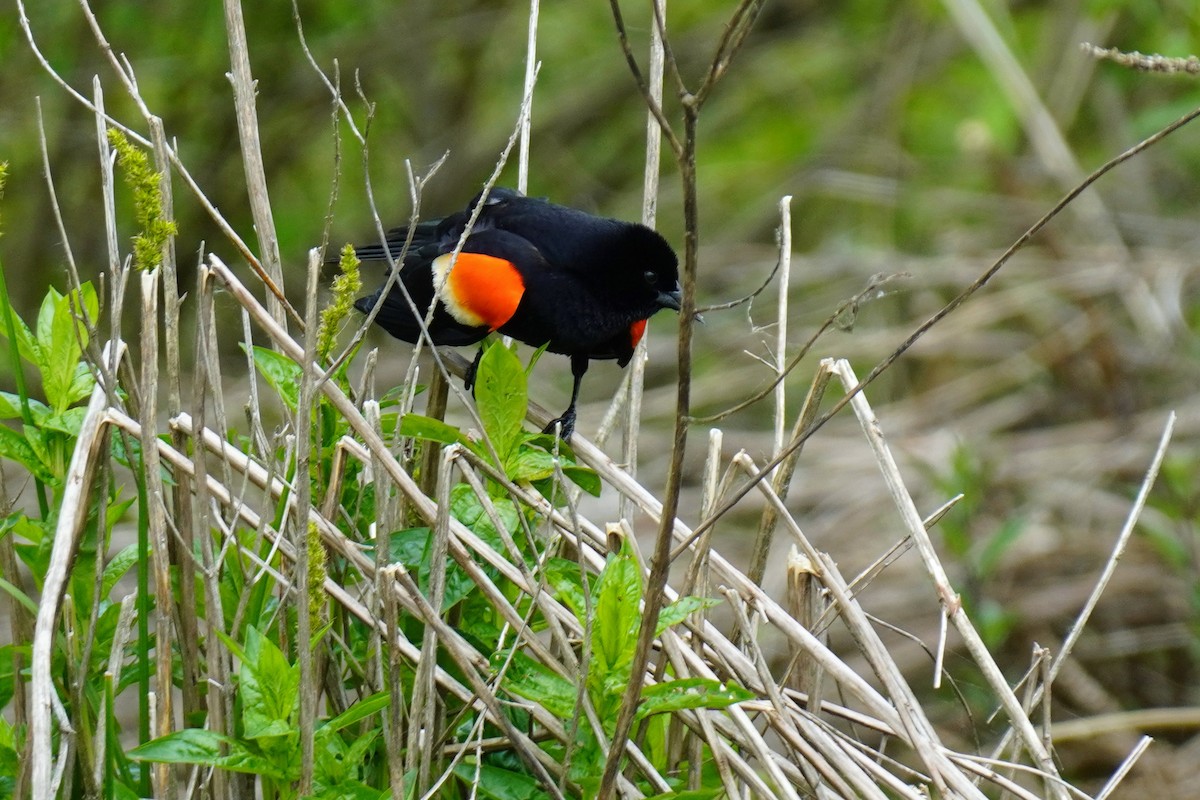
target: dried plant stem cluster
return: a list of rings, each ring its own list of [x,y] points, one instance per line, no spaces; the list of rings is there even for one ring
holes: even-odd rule
[[[62,85],[96,114],[110,245],[111,331],[91,362],[98,376],[72,459],[33,638],[29,789],[36,800],[54,798],[70,778],[81,736],[56,695],[50,661],[95,483],[120,478],[107,446],[112,436],[139,443],[144,459],[156,610],[153,618],[155,671],[147,681],[156,737],[180,729],[184,716],[203,710],[209,730],[234,735],[236,655],[220,641],[228,631],[220,575],[234,562],[253,565],[245,581],[273,580],[281,602],[299,607],[295,646],[300,664],[300,737],[305,757],[300,792],[311,789],[315,720],[351,704],[335,681],[322,681],[321,663],[336,662],[394,698],[385,723],[393,797],[436,792],[465,758],[501,749],[516,753],[552,797],[577,796],[566,765],[545,744],[557,740],[569,753],[577,729],[589,727],[608,750],[601,794],[633,798],[672,790],[673,767],[686,763],[696,784],[699,752],[708,753],[730,798],[984,798],[1001,791],[1023,799],[1084,797],[1057,773],[1048,729],[1050,686],[1123,550],[1169,439],[1170,423],[1103,578],[1059,654],[1043,657],[1020,698],[975,630],[926,530],[942,512],[921,518],[862,389],[920,336],[984,284],[1045,221],[861,382],[846,361],[823,360],[787,439],[783,380],[796,364],[785,353],[786,292],[780,303],[772,463],[760,465],[743,452],[722,463],[719,430],[711,433],[702,521],[690,528],[677,514],[689,417],[688,362],[696,280],[695,129],[697,115],[752,25],[762,3],[740,4],[697,91],[687,94],[666,40],[662,6],[655,6],[656,50],[684,96],[684,132],[676,134],[662,112],[662,60],[642,84],[654,119],[690,182],[680,389],[667,494],[657,498],[592,442],[576,435],[574,451],[621,499],[621,508],[647,516],[660,530],[648,573],[647,617],[627,697],[613,739],[584,695],[572,720],[501,690],[506,670],[449,622],[443,606],[447,567],[453,563],[473,581],[505,624],[506,647],[523,652],[555,675],[576,680],[587,667],[579,649],[587,628],[549,587],[540,563],[526,560],[530,541],[543,553],[571,551],[592,574],[606,564],[611,521],[588,518],[571,505],[558,507],[457,443],[433,452],[416,481],[402,444],[384,434],[371,368],[352,397],[317,357],[319,252],[310,253],[302,316],[287,299],[259,145],[250,65],[238,0],[225,1],[235,99],[249,194],[262,252],[255,254],[205,197],[141,98],[130,63],[115,55],[84,4],[98,42],[151,130],[145,138],[106,115],[98,79],[91,98]],[[858,598],[866,584],[882,575],[894,552],[856,579],[842,577],[834,555],[816,548],[784,501],[801,445],[831,414],[849,404],[892,498],[906,548],[916,549],[945,622],[932,683],[938,684],[952,626],[1009,729],[991,757],[951,747],[919,700]],[[108,129],[115,127],[153,151],[168,219],[173,176],[209,211],[258,282],[251,287],[215,253],[206,254],[188,299],[197,312],[196,339],[190,348],[178,339],[181,298],[171,240],[138,282],[144,318],[135,356],[119,324],[132,266],[117,244]],[[237,304],[242,344],[259,341],[303,368],[296,411],[275,434],[267,433],[258,385],[251,379],[248,398],[228,396],[220,354],[231,336],[217,324],[214,297],[219,293]],[[435,533],[431,572],[424,592],[411,572],[342,532],[339,488],[348,465],[357,463],[373,483],[381,531],[415,517]],[[639,690],[667,677],[732,680],[757,698],[722,709],[675,711],[667,746],[671,768],[655,765],[635,727]],[[723,513],[751,492],[765,502],[755,563],[744,573],[710,545]],[[253,792],[244,775],[158,764],[152,771],[154,797],[238,798]],[[374,662],[348,665],[337,660],[352,651],[335,627],[319,642],[306,609],[320,594],[373,631]],[[331,480],[323,490],[311,481],[313,409],[324,403],[352,432],[336,443]],[[792,542],[796,605],[785,605],[761,589],[770,537],[778,530]],[[722,598],[732,627],[721,629],[704,613],[656,634],[653,623],[662,605],[690,592]],[[450,515],[451,487],[466,484],[502,535],[499,548]],[[339,582],[310,567],[310,530],[350,571]],[[513,532],[502,523],[492,485],[539,520]],[[449,699],[472,710],[479,721],[463,739],[443,712]],[[536,64],[531,55],[517,132],[526,142]],[[833,652],[824,633],[835,623],[850,631],[856,652]],[[245,435],[231,439],[230,405],[246,407]],[[465,366],[456,355],[438,353],[442,381]],[[788,206],[783,202],[782,281],[788,277]],[[767,642],[784,642],[792,662],[781,671]],[[120,642],[132,637],[133,605],[122,606]],[[1107,796],[1144,749],[1142,743],[1098,797]],[[685,587],[667,584],[673,565],[688,564]],[[822,416],[822,399],[835,383],[846,390]],[[407,639],[400,618],[421,623],[420,640]],[[657,163],[652,156],[647,172],[648,222]],[[552,416],[533,405],[528,420],[541,428]],[[338,113],[348,113],[335,80],[328,82]],[[526,728],[512,723],[514,705],[529,716]],[[415,215],[424,180],[411,179]],[[400,686],[401,665],[416,676],[411,687]],[[183,673],[178,709],[173,677]],[[38,53],[22,6],[20,20]],[[628,407],[638,408],[636,377]],[[1099,171],[1045,218],[1063,208]],[[366,159],[366,136],[353,127]],[[194,687],[209,686],[204,705]]]

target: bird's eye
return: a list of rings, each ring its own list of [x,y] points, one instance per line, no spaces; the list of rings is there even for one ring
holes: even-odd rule
[[[653,270],[647,270],[642,274],[647,284],[652,285],[656,284],[658,280],[658,274]]]

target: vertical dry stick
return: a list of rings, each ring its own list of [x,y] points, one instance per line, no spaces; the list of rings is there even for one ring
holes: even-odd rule
[[[173,522],[179,534],[179,543],[168,538],[168,553],[179,574],[179,603],[177,611],[178,636],[182,658],[182,710],[185,718],[202,711],[202,702],[198,689],[200,671],[198,646],[199,640],[195,599],[195,566],[191,545],[194,540],[191,525],[190,494],[177,485],[171,491]],[[161,267],[163,311],[163,345],[165,350],[166,396],[167,413],[170,418],[182,411],[180,380],[180,306],[175,241],[174,235],[166,238],[161,256]],[[149,122],[156,169],[161,175],[160,186],[163,218],[174,220],[170,157],[161,120],[151,115]],[[171,431],[172,440],[177,448],[185,446],[181,432]]]
[[[193,516],[191,527],[198,535],[204,597],[204,632],[206,664],[208,728],[220,734],[230,736],[234,734],[230,678],[229,657],[216,632],[223,629],[224,614],[219,584],[220,565],[214,555],[209,516],[211,512],[208,482],[208,453],[202,448],[197,448],[194,457],[194,479],[191,488],[194,498],[191,507]],[[202,264],[198,273],[196,294],[199,299],[197,317],[191,418],[197,432],[207,425],[208,349],[216,347],[216,343],[208,340],[209,326],[207,321],[212,312],[212,274]],[[232,787],[236,779],[222,770],[212,772],[211,795],[215,800],[235,800]]]
[[[169,734],[173,727],[173,685],[171,620],[173,613],[173,604],[164,502],[165,490],[160,471],[160,460],[156,442],[159,380],[158,363],[159,345],[157,332],[159,268],[141,274],[141,290],[143,299],[141,332],[142,380],[142,406],[141,410],[143,470],[149,507],[142,512],[147,514],[155,579],[155,653],[157,665],[155,687],[157,711],[154,734],[156,738]],[[154,765],[154,797],[173,798],[177,796],[178,787],[166,763]]]
[[[631,476],[637,477],[638,447],[646,362],[648,358],[648,329],[638,344],[629,367],[627,384],[628,390],[622,459]],[[642,223],[653,229],[656,223],[661,155],[662,134],[657,119],[647,110],[646,159],[644,173]],[[648,87],[651,98],[661,106],[663,91],[664,59],[663,31],[657,26],[652,26],[650,46]],[[632,511],[632,502],[622,495],[619,502],[619,517],[630,518]],[[652,0],[658,8],[659,17],[665,20],[665,0]]]
[[[426,624],[421,647],[421,659],[414,682],[409,737],[418,758],[417,791],[425,792],[431,783],[433,742],[439,738],[435,724],[438,701],[434,674],[439,646],[438,632],[432,624]],[[437,473],[437,516],[430,556],[429,584],[426,588],[432,613],[440,616],[444,597],[446,565],[450,533],[450,499],[451,469],[460,447],[451,445],[442,450]]]
[[[792,429],[791,436],[793,441],[809,428],[818,414],[825,390],[832,376],[832,360],[824,359],[820,364],[800,412]],[[773,506],[769,505],[763,510],[751,557],[747,577],[755,583],[761,585],[765,573],[772,540],[778,517]],[[801,448],[797,447],[780,460],[776,455],[779,464],[772,476],[772,487],[782,500],[786,500],[795,467],[801,453]]]
[[[308,566],[309,510],[312,505],[311,455],[313,438],[316,433],[313,423],[316,373],[312,365],[316,359],[319,279],[321,266],[320,250],[313,248],[309,252],[305,313],[304,359],[295,424],[296,440],[295,500],[291,516],[293,545],[297,556],[294,566],[297,592],[297,650],[300,668],[300,700],[299,717],[302,763],[299,793],[304,796],[312,791],[314,742],[313,737],[317,701],[320,690],[314,672],[312,645],[312,622],[309,603],[310,579]]]
[[[398,646],[400,609],[397,600],[396,584],[386,568],[376,570],[375,580],[377,591],[382,600],[382,609],[387,633],[386,654],[386,685],[391,698],[386,717],[385,731],[387,746],[389,778],[392,800],[405,800],[409,795],[405,778],[406,772],[403,760],[404,747],[403,722],[402,716],[404,708],[401,674],[401,653]],[[376,542],[378,548],[382,540],[377,537]],[[377,482],[383,473],[378,473]]]
[[[527,46],[523,96],[530,98],[527,110],[520,120],[520,139],[518,157],[518,191],[524,194],[528,192],[528,179],[532,101],[532,92],[538,69],[537,60],[537,34],[539,15],[539,0],[530,0],[530,9],[528,23]]]
[[[88,509],[87,500],[93,475],[106,439],[104,422],[107,400],[105,387],[99,383],[94,389],[81,426],[65,479],[57,524],[45,577],[33,636],[31,662],[31,710],[30,721],[31,793],[33,800],[50,800],[54,797],[52,735],[51,717],[53,704],[57,701],[53,684],[52,654],[57,630],[56,621],[78,544],[80,532],[85,523]],[[124,346],[110,342],[104,351],[114,371]]]
[[[230,81],[234,91],[234,101],[243,161],[250,203],[260,247],[260,256],[265,272],[279,290],[283,291],[283,276],[277,236],[267,187],[257,120],[255,83],[252,77],[243,15],[240,0],[224,0],[226,27],[231,63]],[[271,291],[266,296],[268,310],[279,324],[286,325],[286,316],[281,302]]]
[[[779,287],[777,329],[777,338],[775,360],[777,380],[775,387],[775,417],[774,444],[772,455],[777,456],[783,449],[786,412],[786,382],[782,379],[787,367],[787,326],[791,256],[791,222],[790,211],[791,195],[786,195],[779,202],[780,219],[779,238]],[[772,471],[772,477],[779,472],[779,467]]]

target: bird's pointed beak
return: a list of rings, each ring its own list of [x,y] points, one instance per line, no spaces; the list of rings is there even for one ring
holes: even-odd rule
[[[656,299],[657,305],[662,308],[669,308],[677,311],[681,310],[682,290],[677,286],[674,290],[667,292],[660,291]]]

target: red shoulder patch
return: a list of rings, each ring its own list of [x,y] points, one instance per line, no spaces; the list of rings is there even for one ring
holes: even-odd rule
[[[462,252],[451,266],[452,254],[441,255],[433,261],[433,267],[438,294],[452,316],[460,323],[475,327],[485,326],[494,331],[506,323],[514,314],[524,292],[524,282],[516,267],[508,260],[480,253]]]
[[[632,347],[636,348],[644,335],[647,324],[646,319],[636,321],[631,325],[629,330],[630,334],[630,342]]]

